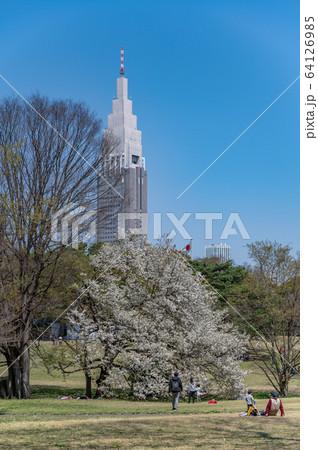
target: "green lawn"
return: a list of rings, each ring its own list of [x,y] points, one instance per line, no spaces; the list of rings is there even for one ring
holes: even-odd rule
[[[256,365],[253,361],[249,361],[241,363],[241,367],[245,370],[249,370],[251,372],[246,376],[245,381],[246,385],[254,391],[257,392],[263,392],[268,391],[270,392],[273,388],[271,384],[262,371]],[[289,388],[289,395],[300,395],[300,378],[298,375],[294,375],[290,381]]]
[[[181,449],[212,448],[235,449],[252,447],[266,449],[280,448],[299,449],[299,413],[292,408],[299,409],[295,399],[293,404],[285,401],[287,417],[239,417],[236,413],[202,414],[182,414],[159,416],[150,415],[146,416],[137,415],[133,416],[94,417],[90,416],[75,417],[19,418],[1,418],[0,427],[0,436],[1,448],[56,449],[64,448],[69,449],[83,448],[88,449],[107,449],[112,448],[135,449],[147,449],[156,448],[160,449],[175,448]],[[80,403],[74,412],[78,412],[82,409]],[[193,411],[199,411],[195,404]],[[184,405],[180,405],[181,413]],[[143,412],[148,411],[148,406]]]
[[[16,415],[83,415],[106,414],[115,415],[156,414],[176,414],[172,411],[170,401],[165,402],[159,401],[139,401],[117,400],[113,399],[109,400],[104,399],[94,400],[63,400],[51,398],[38,398],[40,399],[22,400],[0,400],[0,416],[9,414]],[[180,400],[178,414],[213,414],[228,413],[236,415],[247,408],[245,400],[223,400],[216,403],[218,404],[208,404],[208,402],[189,404],[185,401]],[[289,412],[296,413],[299,409],[299,397],[283,399],[284,408],[286,406]],[[256,401],[257,408],[261,410],[266,408],[267,399],[261,399]]]
[[[34,395],[39,396],[42,392],[46,395],[54,395],[56,396],[63,393],[76,395],[80,393],[84,393],[85,387],[85,382],[84,375],[80,372],[63,377],[63,375],[59,372],[54,372],[54,376],[48,375],[39,359],[35,357],[32,362],[31,369],[31,383]],[[251,372],[245,377],[245,384],[255,392],[269,392],[274,389],[262,371],[256,365],[253,361],[247,361],[240,364],[243,369]],[[296,375],[290,380],[289,395],[299,395],[300,391],[300,379],[298,375]],[[52,346],[52,343],[44,343],[44,345]]]
[[[85,391],[85,380],[81,373],[73,374],[65,378],[57,372],[52,377],[46,373],[39,361],[32,362],[31,381],[33,398],[29,400],[0,400],[0,449],[16,449],[20,448],[37,449],[45,448],[50,449],[98,449],[119,448],[136,449],[167,448],[190,449],[200,448],[207,449],[235,449],[252,447],[265,449],[280,448],[299,449],[299,397],[290,397],[283,400],[286,417],[239,417],[238,413],[245,410],[246,404],[244,400],[220,401],[212,406],[206,402],[189,404],[181,398],[177,412],[172,411],[170,401],[152,401],[142,402],[113,399],[89,400],[60,400],[55,397],[62,393],[77,395]],[[269,391],[273,388],[253,362],[241,362],[242,368],[252,371],[246,377],[245,383],[256,392]],[[299,395],[299,377],[294,377],[291,384],[290,394]],[[257,409],[264,409],[267,402],[266,398],[256,402]]]

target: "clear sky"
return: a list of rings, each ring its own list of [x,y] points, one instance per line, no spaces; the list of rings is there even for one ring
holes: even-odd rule
[[[148,174],[148,211],[163,213],[162,230],[167,233],[172,227],[164,213],[173,212],[178,218],[185,212],[193,213],[185,226],[193,238],[193,256],[204,256],[204,247],[212,242],[204,239],[204,222],[194,219],[195,212],[223,213],[223,218],[213,227],[213,243],[219,243],[222,230],[231,212],[238,212],[252,240],[269,239],[292,245],[296,251],[299,246],[299,80],[177,201],[179,194],[299,76],[299,2],[295,0],[232,0],[88,1],[10,1],[0,0],[0,73],[25,96],[35,92],[55,98],[69,98],[86,102],[107,125],[106,117],[111,111],[111,100],[116,94],[116,81],[120,67],[120,46],[125,47],[125,68],[134,112],[138,117],[138,128],[143,132],[143,148]],[[239,234],[223,241],[232,246],[232,256],[237,264],[247,261],[246,241]],[[0,78],[0,97],[13,94]],[[180,249],[188,242],[177,235],[175,242]],[[153,236],[151,219],[149,236]]]

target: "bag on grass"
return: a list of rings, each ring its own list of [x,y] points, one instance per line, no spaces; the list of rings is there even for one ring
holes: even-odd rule
[[[258,410],[252,406],[250,406],[247,412],[247,415],[250,416],[257,416],[258,414]]]

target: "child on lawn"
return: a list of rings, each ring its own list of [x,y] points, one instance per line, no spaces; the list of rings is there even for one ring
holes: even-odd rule
[[[197,392],[196,390],[197,397],[197,401],[198,403],[201,402],[201,396],[203,393],[201,389],[200,384],[198,384],[197,387]]]
[[[252,390],[248,390],[248,394],[245,398],[245,399],[247,403],[247,411],[248,411],[250,407],[254,407],[255,403],[255,401],[252,394]]]

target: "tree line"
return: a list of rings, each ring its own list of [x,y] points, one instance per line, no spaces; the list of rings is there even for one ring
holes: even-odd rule
[[[186,376],[195,376],[222,396],[235,397],[243,390],[244,373],[239,364],[239,357],[247,350],[281,395],[287,395],[289,382],[299,364],[299,257],[292,257],[291,248],[275,242],[263,241],[248,245],[252,267],[235,266],[232,262],[222,263],[209,260],[188,260],[166,241],[155,246],[146,241],[142,243],[131,238],[113,244],[82,246],[77,250],[51,239],[51,217],[69,204],[80,204],[97,209],[96,189],[101,165],[100,155],[110,153],[116,145],[110,134],[102,138],[101,124],[85,105],[69,101],[53,101],[37,95],[30,98],[30,103],[47,122],[20,100],[6,99],[0,103],[0,333],[1,372],[5,372],[2,382],[9,397],[30,398],[30,343],[80,295],[79,299],[59,321],[72,325],[76,339],[67,341],[60,349],[33,344],[32,349],[40,355],[48,371],[57,370],[67,373],[82,371],[85,376],[87,393],[92,395],[92,379],[96,383],[97,395],[110,395],[114,386],[120,386],[137,398],[165,395],[167,379],[176,368]]]

